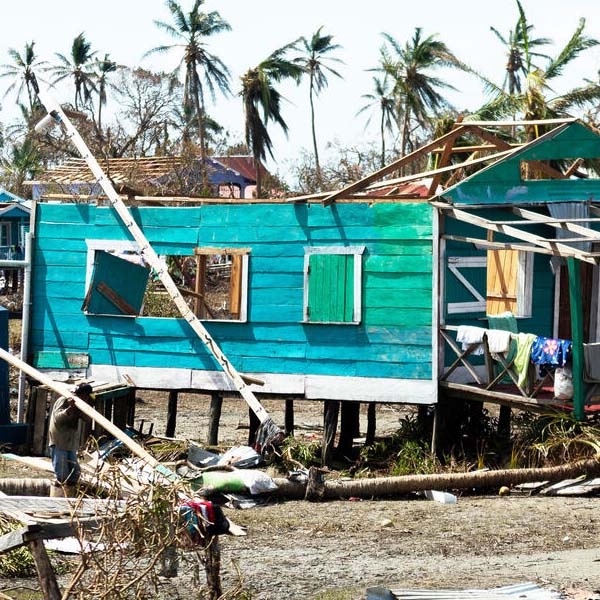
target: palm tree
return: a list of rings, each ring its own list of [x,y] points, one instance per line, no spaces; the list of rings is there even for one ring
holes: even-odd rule
[[[96,52],[91,50],[91,43],[87,41],[82,31],[72,42],[70,57],[56,52],[56,56],[61,64],[51,68],[50,71],[54,72],[56,76],[52,83],[52,85],[67,79],[72,78],[75,88],[74,106],[76,110],[89,104],[92,98],[92,93],[96,91],[94,80],[93,60]]]
[[[195,116],[200,141],[202,178],[204,190],[208,189],[206,165],[207,148],[206,137],[206,128],[207,120],[205,100],[205,88],[209,92],[214,103],[216,88],[226,95],[230,93],[229,70],[221,60],[207,50],[206,39],[217,33],[231,30],[230,26],[216,10],[206,13],[199,10],[206,0],[195,0],[190,12],[186,14],[176,0],[167,0],[167,5],[173,20],[173,24],[160,21],[153,22],[179,43],[156,47],[147,52],[145,56],[155,53],[163,53],[174,49],[183,50],[183,55],[178,67],[185,71],[183,102],[186,114],[191,114]]]
[[[373,77],[374,93],[368,94],[361,96],[369,102],[360,109],[357,114],[358,115],[370,110],[376,110],[379,114],[379,121],[381,145],[380,165],[382,169],[385,165],[385,156],[386,152],[385,139],[386,131],[390,133],[392,132],[397,121],[396,116],[396,105],[394,97],[390,92],[389,83],[389,78],[384,76],[383,79]],[[365,126],[368,126],[371,120],[370,115]]]
[[[394,84],[394,93],[397,103],[396,112],[400,120],[399,124],[401,132],[401,151],[402,157],[415,148],[414,131],[431,129],[435,117],[445,111],[452,109],[449,103],[442,95],[440,90],[454,90],[455,88],[441,79],[429,74],[432,70],[447,67],[470,71],[448,48],[446,44],[432,35],[424,37],[421,27],[416,27],[412,39],[403,46],[388,33],[382,34],[391,48],[384,45],[381,49],[380,66],[377,70],[381,71],[391,77]]]
[[[281,113],[281,105],[282,97],[280,93],[273,85],[291,77],[298,83],[302,75],[304,69],[293,60],[288,60],[285,56],[289,50],[296,48],[297,41],[276,50],[254,68],[250,68],[241,78],[242,82],[242,89],[240,93],[243,101],[245,120],[245,137],[247,145],[251,149],[256,167],[257,197],[261,197],[262,191],[261,160],[265,160],[267,151],[273,157],[272,146],[272,141],[267,128],[269,121],[273,121],[278,124],[287,135],[288,127]]]
[[[492,26],[490,28],[507,50],[506,72],[502,89],[512,95],[522,92],[521,77],[527,77],[528,65],[533,57],[547,59],[551,57],[535,52],[534,48],[551,44],[550,38],[542,38],[532,39],[529,35],[534,25],[528,24],[520,1],[516,0],[519,12],[519,17],[514,30],[510,30],[507,39],[497,29]]]
[[[106,92],[109,85],[108,80],[108,75],[117,71],[120,67],[116,62],[111,60],[107,52],[102,60],[98,61],[97,65],[96,80],[96,86],[98,97],[98,109],[97,126],[99,131],[102,132],[102,107],[106,105],[107,101],[107,96]]]
[[[14,48],[9,48],[8,53],[12,60],[12,64],[5,64],[0,66],[4,70],[0,73],[0,77],[10,77],[15,78],[6,91],[5,96],[15,89],[17,94],[17,102],[19,102],[22,93],[26,88],[29,105],[29,110],[32,111],[36,99],[35,86],[36,70],[41,69],[47,64],[46,61],[38,61],[34,49],[35,41],[26,44],[22,55]]]
[[[8,150],[8,154],[0,158],[0,165],[2,169],[2,173],[1,180],[3,185],[18,196],[24,196],[27,192],[24,185],[24,181],[35,179],[42,169],[42,160],[37,142],[30,136],[26,136],[23,142],[12,144]]]
[[[526,120],[539,120],[553,118],[570,117],[573,110],[580,110],[600,100],[600,84],[586,80],[586,84],[554,97],[550,96],[556,81],[564,72],[565,68],[573,62],[582,52],[600,44],[598,40],[584,35],[585,19],[582,18],[573,34],[562,50],[554,58],[550,58],[545,66],[537,67],[531,62],[531,54],[525,54],[524,66],[526,75],[525,86],[521,93],[512,94],[508,93],[488,80],[487,85],[488,91],[493,93],[493,98],[476,112],[475,118],[496,119],[517,115]],[[528,140],[532,140],[543,132],[538,126],[527,129]],[[524,14],[521,10],[522,30],[527,32],[530,28]]]
[[[341,59],[328,55],[332,52],[338,50],[341,46],[332,42],[334,36],[321,34],[323,27],[320,27],[309,39],[302,37],[301,41],[304,51],[302,56],[296,58],[295,62],[300,65],[309,77],[309,95],[311,114],[311,126],[317,181],[321,182],[321,173],[316,135],[314,99],[328,84],[327,73],[342,78],[337,71],[327,64],[327,61],[341,63]]]

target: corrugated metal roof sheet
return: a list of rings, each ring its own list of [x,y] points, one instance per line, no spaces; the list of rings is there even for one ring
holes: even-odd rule
[[[555,590],[542,588],[533,583],[524,583],[489,589],[446,590],[406,589],[390,589],[391,597],[398,600],[505,600],[509,598],[516,598],[526,600],[561,600],[565,597]],[[377,600],[385,597],[372,588],[371,596],[367,589],[367,600]]]

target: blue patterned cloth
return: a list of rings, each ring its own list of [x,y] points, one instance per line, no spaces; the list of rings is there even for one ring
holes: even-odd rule
[[[563,367],[569,359],[572,346],[572,341],[568,340],[549,338],[538,336],[533,343],[531,350],[531,360],[534,364],[541,365],[550,365],[556,367]]]

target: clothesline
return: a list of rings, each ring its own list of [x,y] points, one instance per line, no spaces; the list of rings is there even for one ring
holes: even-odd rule
[[[508,352],[511,348],[511,341],[531,342],[531,360],[536,364],[544,364],[558,366],[564,366],[569,358],[572,347],[572,341],[556,338],[550,338],[528,333],[516,333],[503,330],[490,329],[473,326],[462,325],[458,326],[446,326],[446,329],[457,332],[456,341],[462,344],[464,350],[473,345],[482,346],[471,353],[476,354],[483,354],[483,347],[484,335],[487,339],[488,350],[495,354]]]

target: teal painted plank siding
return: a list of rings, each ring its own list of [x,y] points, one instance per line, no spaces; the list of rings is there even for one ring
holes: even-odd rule
[[[158,252],[190,256],[196,246],[248,248],[249,252],[248,322],[205,322],[206,327],[238,370],[252,372],[427,379],[432,377],[432,208],[426,203],[371,204],[345,203],[328,207],[314,204],[263,203],[228,205],[209,204],[190,208],[138,208],[132,214]],[[183,319],[114,317],[86,315],[80,310],[84,296],[88,248],[85,240],[130,240],[129,235],[110,208],[81,205],[38,204],[33,269],[33,312],[31,318],[31,350],[34,355],[38,352],[87,353],[91,364],[116,364],[143,367],[169,367],[216,370],[214,359]],[[307,248],[363,247],[361,288],[362,312],[359,324],[303,323],[304,265]]]

